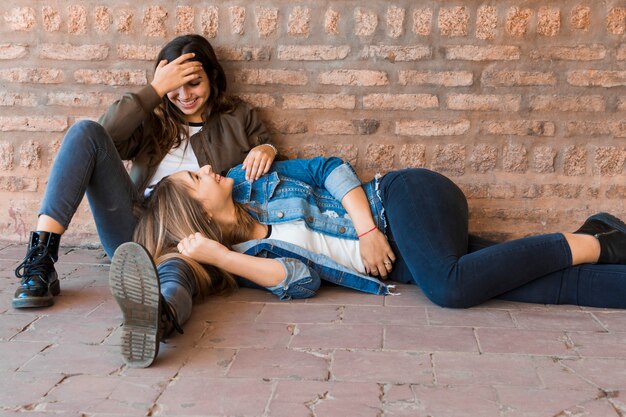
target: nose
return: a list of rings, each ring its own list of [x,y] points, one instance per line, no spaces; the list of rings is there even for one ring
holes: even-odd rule
[[[179,98],[184,99],[188,98],[190,95],[190,93],[188,87],[185,85],[184,85],[180,87],[179,86],[178,93]]]
[[[203,174],[208,175],[212,173],[212,166],[210,165],[205,165],[201,167],[197,172],[199,175]]]

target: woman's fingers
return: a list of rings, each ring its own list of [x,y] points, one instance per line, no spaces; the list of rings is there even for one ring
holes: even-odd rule
[[[196,55],[193,53],[187,53],[181,55],[171,62],[174,63],[180,63],[185,61],[194,57]]]

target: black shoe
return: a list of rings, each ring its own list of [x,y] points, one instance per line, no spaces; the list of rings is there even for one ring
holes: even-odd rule
[[[145,248],[136,243],[128,242],[119,246],[115,252],[111,263],[109,281],[110,289],[123,313],[122,342],[122,353],[124,360],[128,366],[145,368],[152,364],[158,353],[160,340],[174,329],[183,333],[170,306],[164,299],[160,292],[160,282],[152,258]]]
[[[597,238],[600,244],[600,255],[597,263],[608,264],[626,264],[626,224],[617,218],[607,213],[599,213],[589,217],[585,222],[575,233],[592,235]]]
[[[46,307],[53,305],[53,296],[60,295],[60,287],[57,273],[53,265],[57,261],[60,238],[59,234],[49,232],[37,231],[31,232],[29,242],[27,254],[15,271],[15,276],[21,279],[19,286],[16,290],[12,302],[14,308]]]

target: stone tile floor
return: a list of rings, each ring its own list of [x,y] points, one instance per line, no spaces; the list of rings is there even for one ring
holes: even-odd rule
[[[100,250],[63,248],[59,268],[62,291],[52,308],[18,311],[9,304],[17,282],[12,273],[24,253],[24,247],[0,243],[0,416],[288,416],[378,416],[393,417],[496,416],[626,416],[626,311],[559,306],[547,306],[495,301],[467,310],[442,309],[429,302],[416,287],[400,286],[401,295],[387,298],[362,294],[336,287],[324,287],[313,300],[282,303],[263,291],[243,289],[231,297],[211,298],[197,305],[184,333],[161,345],[161,353],[151,369],[126,369],[119,353],[120,313],[108,290],[108,262]]]

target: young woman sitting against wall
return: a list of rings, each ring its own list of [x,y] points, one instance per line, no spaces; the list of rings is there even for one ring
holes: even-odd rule
[[[266,289],[282,299],[313,297],[322,280],[375,294],[389,294],[393,288],[383,280],[416,284],[432,302],[444,307],[465,308],[496,298],[526,302],[620,308],[626,308],[626,224],[607,213],[592,215],[576,232],[547,234],[498,243],[481,239],[468,233],[468,207],[463,193],[452,181],[438,173],[424,169],[407,169],[392,172],[362,185],[350,165],[337,158],[274,162],[268,174],[251,184],[242,167],[235,167],[224,177],[209,166],[170,175],[157,183],[143,210],[132,242],[120,246],[113,259],[110,272],[110,286],[124,314],[123,357],[130,366],[148,367],[157,356],[160,339],[190,318],[192,297],[206,295],[214,287],[234,287],[236,282]],[[161,297],[163,279],[154,266],[153,259],[160,265],[173,259],[181,259],[193,266],[194,277]],[[173,311],[173,319],[166,321],[160,320],[162,310]]]
[[[132,207],[141,202],[160,179],[182,169],[194,170],[211,163],[219,173],[243,161],[248,179],[256,179],[268,170],[277,153],[275,147],[268,143],[269,135],[254,109],[226,94],[226,76],[209,42],[200,35],[186,35],[175,38],[165,45],[158,55],[153,81],[136,93],[128,93],[112,105],[98,122],[80,121],[71,127],[65,137],[51,170],[35,230],[31,233],[25,258],[15,271],[20,282],[13,299],[13,308],[42,307],[53,305],[53,296],[60,294],[60,284],[53,264],[58,260],[59,242],[85,194],[88,198],[99,236],[106,252],[111,258],[118,245],[130,241],[137,219]],[[178,285],[193,280],[194,273],[183,259],[173,259],[159,264],[159,274],[164,282],[163,292],[177,291]],[[132,160],[130,176],[121,160]]]

